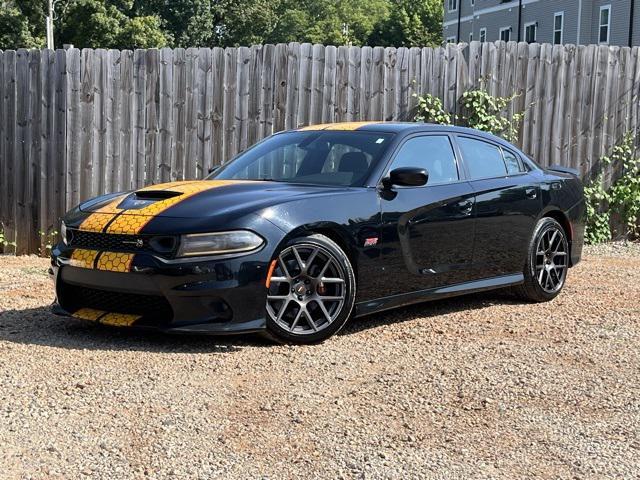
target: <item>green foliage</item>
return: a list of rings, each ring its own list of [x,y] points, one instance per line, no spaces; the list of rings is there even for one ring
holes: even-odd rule
[[[0,49],[35,48],[41,48],[44,44],[44,37],[34,36],[28,19],[19,8],[9,7],[0,8]]]
[[[507,109],[511,103],[517,96],[505,97],[497,97],[491,96],[485,89],[480,89],[464,92],[462,98],[462,104],[465,109],[465,116],[466,124],[470,127],[502,137],[508,141],[512,142],[516,142],[518,138],[519,127],[525,112],[514,114],[512,118],[508,118]]]
[[[118,33],[117,42],[122,49],[133,49],[138,48],[145,49],[165,46],[168,44],[168,40],[161,28],[161,20],[156,16],[142,16],[129,19],[124,26]]]
[[[115,48],[119,49],[132,48],[159,48],[168,45],[168,40],[161,27],[161,21],[159,17],[151,15],[147,16],[129,16],[120,9],[128,5],[119,1],[117,5],[101,0],[76,0],[69,4],[57,33],[58,43],[70,43],[77,47],[102,48]]]
[[[519,127],[526,111],[513,114],[511,118],[508,117],[507,110],[511,103],[517,96],[505,97],[493,97],[483,89],[464,92],[461,102],[465,113],[462,117],[456,116],[453,120],[462,121],[464,125],[502,137],[511,142],[518,142]],[[418,108],[414,120],[418,121],[448,125],[452,124],[452,118],[450,114],[444,110],[442,101],[437,97],[428,94],[424,96],[418,96]]]
[[[0,247],[3,247],[3,249],[9,246],[15,247],[16,245],[15,241],[10,241],[6,238],[3,224],[1,222],[0,224]]]
[[[585,242],[589,244],[597,244],[606,242],[611,240],[610,217],[610,213],[608,209],[609,193],[604,189],[603,176],[601,172],[593,181],[584,187],[584,191],[587,219],[586,217],[585,238]]]
[[[40,242],[41,246],[39,248],[38,253],[40,257],[46,257],[50,256],[52,248],[56,244],[58,235],[58,231],[54,230],[50,230],[46,232],[39,231],[40,238]]]
[[[405,47],[420,46],[438,46],[442,41],[441,33],[444,10],[442,0],[396,0],[391,2],[390,15],[378,22],[368,39],[368,45]]]
[[[376,24],[389,16],[391,0],[281,0],[279,4],[275,9],[275,17],[271,30],[265,34],[265,41],[269,43],[286,42],[294,41],[338,45],[350,44],[361,45],[366,44]]]
[[[622,224],[624,230],[619,234],[626,238],[639,236],[640,209],[640,162],[636,156],[635,147],[635,136],[633,132],[628,132],[623,137],[621,141],[613,147],[611,155],[602,157],[599,164],[599,169],[593,181],[585,187],[585,196],[587,211],[587,219],[585,235],[585,242],[593,244],[601,243],[612,239],[611,220],[614,215]],[[607,190],[605,187],[603,170],[608,166],[619,167],[620,175]]]
[[[441,0],[255,0],[250,2],[238,0],[62,0],[56,4],[55,39],[56,45],[72,43],[79,48],[96,48],[203,47],[245,45],[264,43],[305,42],[339,45],[425,46],[441,44],[441,25],[443,9]],[[21,47],[38,48],[45,46],[45,30],[46,2],[42,0],[0,0],[0,49],[13,49]]]
[[[448,125],[452,125],[451,115],[445,111],[441,99],[430,94],[426,94],[425,96],[416,96],[418,100],[417,112],[414,120],[418,122],[432,123],[437,124]]]

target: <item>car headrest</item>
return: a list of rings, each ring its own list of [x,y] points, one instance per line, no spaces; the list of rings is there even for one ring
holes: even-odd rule
[[[359,173],[366,172],[368,168],[368,164],[366,158],[364,154],[360,152],[349,152],[342,155],[338,169],[338,171],[343,172],[348,172]]]

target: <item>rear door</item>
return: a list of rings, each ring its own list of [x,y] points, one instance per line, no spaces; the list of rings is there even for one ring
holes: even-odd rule
[[[387,172],[400,167],[421,167],[426,169],[429,175],[427,185],[419,187],[396,187],[381,192],[381,207],[383,230],[382,240],[385,269],[388,274],[382,284],[386,295],[415,291],[467,281],[472,260],[474,233],[474,192],[460,170],[451,137],[446,134],[419,134],[406,139],[396,153]]]
[[[539,186],[531,176],[518,154],[498,144],[471,136],[457,135],[456,140],[470,183],[475,193],[476,215],[476,231],[473,258],[474,269],[478,278],[485,278],[522,272],[524,267],[528,246],[541,206]]]

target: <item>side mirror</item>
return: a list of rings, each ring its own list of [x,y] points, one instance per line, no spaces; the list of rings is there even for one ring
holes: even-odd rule
[[[208,169],[208,173],[210,174],[214,172],[220,168],[220,165],[215,165]]]
[[[411,167],[402,167],[392,170],[389,174],[389,176],[382,180],[385,188],[389,188],[394,185],[399,186],[422,186],[426,184],[428,180],[428,173],[425,168]]]

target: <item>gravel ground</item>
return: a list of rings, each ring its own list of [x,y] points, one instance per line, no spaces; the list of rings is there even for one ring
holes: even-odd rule
[[[46,309],[52,297],[44,259],[0,257],[0,477],[5,478],[310,478],[637,478],[640,468],[640,247],[612,245],[587,250],[584,261],[571,271],[564,293],[548,305],[522,304],[498,292],[420,305],[353,321],[344,332],[321,345],[310,347],[273,346],[251,337],[227,339],[140,334],[54,317]]]

